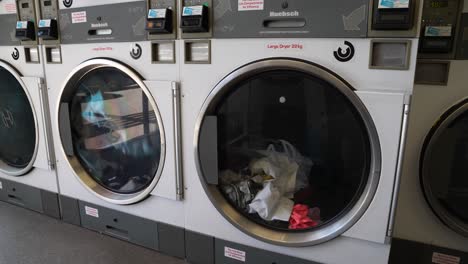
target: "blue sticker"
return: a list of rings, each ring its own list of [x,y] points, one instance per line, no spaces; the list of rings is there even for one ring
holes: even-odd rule
[[[39,23],[39,27],[46,27],[46,21],[44,20],[40,20]]]
[[[157,18],[157,13],[155,9],[150,9],[148,14],[148,18]]]
[[[439,29],[438,29],[434,27],[428,27],[426,32],[426,36],[438,36],[439,34]]]
[[[381,0],[380,3],[380,7],[384,7],[393,8],[394,4],[395,3],[391,0]]]
[[[184,10],[184,15],[192,15],[193,11],[192,8],[188,7],[185,7]]]
[[[379,8],[409,8],[409,0],[379,0]]]

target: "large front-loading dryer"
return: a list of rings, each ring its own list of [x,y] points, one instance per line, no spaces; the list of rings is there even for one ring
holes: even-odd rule
[[[35,25],[36,19],[34,1],[12,1],[0,1],[0,23],[2,23],[0,41],[0,145],[0,200],[31,209],[55,217],[59,218],[59,211],[57,195],[58,191],[56,174],[54,168],[54,153],[52,145],[48,107],[48,100],[41,55],[36,39],[19,38],[19,34],[23,31],[20,26],[24,21]]]
[[[442,68],[448,77],[446,84],[421,84],[415,85],[413,104],[411,110],[406,149],[397,208],[394,236],[400,240],[395,241],[394,255],[392,254],[392,263],[437,263],[443,261],[451,261],[445,263],[463,263],[468,260],[468,184],[466,179],[467,125],[467,72],[468,64],[466,60],[432,61],[421,63],[421,67],[428,69],[433,67]],[[431,79],[428,74],[425,79]],[[431,71],[433,76],[437,74]]]
[[[183,236],[184,219],[182,177],[180,169],[178,134],[179,115],[178,66],[175,60],[165,63],[156,63],[151,52],[167,43],[146,42],[147,1],[91,1],[59,2],[60,45],[49,44],[44,46],[44,53],[53,55],[45,67],[50,91],[49,95],[53,131],[56,149],[58,175],[64,220],[141,245],[181,257],[185,255]],[[168,41],[166,46],[175,48],[175,41]]]
[[[445,6],[437,7],[426,1],[422,15],[421,42],[418,52],[414,92],[410,114],[407,141],[404,158],[394,229],[394,238],[390,263],[466,263],[468,259],[468,210],[467,145],[468,51],[467,46],[468,32],[466,28],[468,24],[468,0],[449,0]],[[452,32],[444,37],[429,33],[431,28],[445,28]]]
[[[346,6],[340,1],[330,1],[313,6],[303,1],[213,1],[213,28],[202,33],[194,33],[195,16],[202,16],[208,10],[206,5],[198,6],[191,1],[183,1],[181,20],[182,36],[185,40],[181,48],[185,61],[181,67],[184,172],[186,187],[186,237],[187,259],[195,263],[387,263],[390,248],[389,237],[393,211],[394,188],[400,162],[399,147],[404,140],[407,108],[412,91],[418,40],[414,38],[367,39],[367,1],[347,1]],[[353,30],[331,21],[342,21],[342,15],[354,14],[359,22]]]

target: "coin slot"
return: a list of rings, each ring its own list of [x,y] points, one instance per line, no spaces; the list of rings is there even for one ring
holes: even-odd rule
[[[300,28],[305,27],[306,23],[305,19],[297,18],[299,19],[271,19],[265,20],[262,25],[266,28]]]
[[[111,35],[112,33],[112,29],[92,29],[88,31],[88,35],[92,36],[96,36]]]

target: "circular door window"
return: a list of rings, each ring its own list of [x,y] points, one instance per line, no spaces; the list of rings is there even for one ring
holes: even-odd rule
[[[338,236],[354,224],[364,213],[374,195],[380,174],[380,151],[377,133],[367,110],[350,86],[330,72],[318,66],[294,60],[277,59],[256,62],[234,71],[216,86],[203,107],[198,124],[199,132],[196,136],[200,175],[210,198],[221,213],[244,232],[269,242],[292,246],[317,244]]]
[[[147,196],[157,183],[161,172],[164,154],[164,144],[160,117],[153,99],[145,85],[135,73],[122,65],[112,61],[104,60],[91,60],[81,65],[72,75],[62,93],[59,115],[61,137],[64,149],[69,161],[76,173],[85,185],[102,198],[115,203],[126,204],[137,202]]]
[[[426,138],[422,153],[420,168],[422,185],[426,199],[437,216],[446,224],[458,233],[468,237],[468,125],[468,101],[465,100],[452,108],[443,115],[432,129]]]
[[[32,168],[37,144],[36,124],[34,114],[30,100],[24,89],[19,76],[13,69],[6,65],[0,64],[0,158],[0,170],[5,173],[16,176],[22,175],[26,173]]]

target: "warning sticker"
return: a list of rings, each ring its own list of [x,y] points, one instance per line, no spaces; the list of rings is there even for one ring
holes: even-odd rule
[[[72,21],[72,23],[86,23],[87,21],[87,15],[86,11],[82,11],[80,12],[75,12],[71,13]]]
[[[86,206],[85,207],[85,211],[86,215],[88,215],[94,217],[99,218],[99,214],[98,209]]]
[[[0,14],[15,14],[16,12],[16,5],[14,1],[9,1],[7,0],[4,4],[0,4]]]
[[[246,252],[227,247],[224,248],[224,253],[225,257],[233,259],[244,262],[246,261]]]
[[[238,11],[244,11],[263,10],[264,8],[264,0],[238,0]]]
[[[432,263],[439,264],[460,264],[462,258],[454,256],[440,253],[434,252],[432,256]]]

